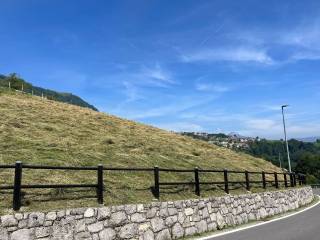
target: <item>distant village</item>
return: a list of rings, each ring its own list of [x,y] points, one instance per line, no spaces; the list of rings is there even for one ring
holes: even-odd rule
[[[227,134],[219,133],[218,134],[202,132],[180,132],[178,133],[185,136],[194,137],[192,138],[203,140],[216,145],[232,149],[245,150],[249,149],[249,144],[252,142],[256,141],[260,141],[260,138],[258,137],[255,138],[242,136],[236,133],[231,133]]]

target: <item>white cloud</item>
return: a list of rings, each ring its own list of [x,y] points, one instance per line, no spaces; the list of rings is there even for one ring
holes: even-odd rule
[[[122,74],[122,79],[125,79],[125,81],[129,82],[133,85],[137,87],[143,88],[144,87],[159,87],[166,88],[171,86],[177,83],[173,80],[172,73],[166,69],[165,69],[158,63],[153,66],[143,66],[139,69],[141,70],[129,72]]]
[[[138,100],[143,98],[139,92],[139,91],[136,86],[127,81],[123,81],[122,83],[125,89],[124,88],[124,92],[127,97],[126,102],[130,102]]]
[[[208,59],[207,61],[216,61],[220,59],[227,61],[233,61],[242,62],[249,61],[267,64],[276,64],[274,65],[287,64],[302,60],[320,60],[320,17],[305,17],[304,19],[300,19],[298,24],[296,24],[292,27],[280,28],[276,27],[268,28],[269,27],[256,29],[256,27],[246,28],[245,29],[240,27],[230,30],[223,40],[230,46],[234,46],[235,42],[239,46],[246,46],[241,48],[232,47],[230,48],[223,47],[222,50],[223,54],[221,54],[216,50],[217,46],[206,53],[208,54],[202,53],[205,51],[198,51],[202,54],[194,54],[184,56],[183,59],[187,62],[193,59],[198,61]],[[274,55],[270,55],[270,53],[277,53]],[[276,54],[280,52],[284,54]],[[275,56],[281,56],[279,58]]]
[[[319,20],[315,20],[315,21],[302,24],[295,29],[293,29],[289,31],[284,31],[280,36],[280,37],[279,41],[284,44],[297,46],[300,47],[311,50],[320,50],[320,22]]]
[[[267,130],[269,131],[273,129],[278,128],[279,124],[276,121],[268,119],[254,119],[247,121],[246,124],[248,128],[258,130]]]
[[[318,136],[320,133],[320,124],[311,124],[305,123],[305,124],[289,126],[288,129],[289,136],[301,137]]]
[[[249,136],[257,136],[269,138],[274,139],[284,138],[282,120],[264,119],[249,119],[245,121],[242,130],[238,131],[241,134]],[[286,125],[287,129],[288,138],[299,138],[311,136],[318,136],[320,133],[320,124],[316,123],[309,123],[303,122],[301,123],[292,121],[287,121]]]
[[[267,54],[266,50],[260,49],[251,48],[243,47],[236,47],[234,48],[204,49],[196,51],[192,53],[181,56],[181,60],[184,62],[194,62],[203,61],[207,62],[216,61],[222,61],[243,62],[254,62],[262,64],[271,64],[275,61]]]
[[[320,24],[319,20],[318,20],[311,23],[303,24],[295,29],[288,31],[283,32],[280,36],[279,42],[284,45],[290,46],[295,48],[294,51],[289,60],[293,61],[306,60],[316,60],[320,59]]]
[[[125,70],[124,68],[123,71],[119,71],[113,74],[110,74],[101,78],[95,79],[90,83],[97,88],[103,88],[108,90],[113,89],[111,90],[120,92],[127,97],[119,104],[123,108],[123,104],[146,98],[146,96],[148,93],[147,88],[170,88],[177,83],[173,78],[173,74],[158,63],[151,66],[144,66],[146,65],[135,67],[125,66]]]
[[[180,97],[176,99],[163,99],[162,105],[155,107],[149,107],[145,109],[139,109],[129,110],[125,108],[117,108],[112,111],[113,114],[118,115],[124,117],[128,119],[137,120],[143,120],[148,118],[173,116],[179,113],[179,117],[184,112],[190,109],[201,106],[201,105],[211,101],[217,97],[213,95],[207,98],[191,96],[184,97]]]
[[[280,112],[281,108],[282,107],[280,106],[284,104],[278,104],[276,105],[267,105],[261,106],[261,108],[267,111],[275,111]]]
[[[171,123],[157,124],[156,126],[163,129],[171,131],[180,132],[187,131],[192,132],[200,132],[204,130],[202,126],[194,123],[186,122],[173,122],[175,123]]]
[[[221,93],[226,92],[230,90],[230,88],[225,86],[212,84],[208,83],[197,83],[196,86],[195,86],[198,91],[204,91],[215,92],[219,92]]]
[[[302,51],[304,50],[294,53],[291,57],[291,60],[295,61],[304,60],[316,60],[320,59],[320,51]]]
[[[148,68],[144,67],[137,75],[144,78],[149,78],[152,82],[156,84],[159,83],[171,84],[175,83],[172,79],[171,74],[169,71],[165,70],[158,64],[157,63],[154,67]]]

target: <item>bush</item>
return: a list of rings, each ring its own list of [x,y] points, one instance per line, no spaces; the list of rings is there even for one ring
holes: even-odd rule
[[[319,180],[313,175],[307,174],[306,178],[307,184],[318,184],[319,182]]]

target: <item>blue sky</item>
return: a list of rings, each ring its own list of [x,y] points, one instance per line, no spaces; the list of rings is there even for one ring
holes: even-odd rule
[[[35,85],[62,91],[75,93],[105,112],[175,131],[237,132],[249,136],[258,136],[276,139],[283,137],[280,106],[285,103],[290,105],[287,111],[289,137],[300,137],[320,135],[320,1],[220,1],[182,0],[170,1],[162,0],[94,1],[72,0],[1,0],[0,5],[0,73],[6,74],[16,72]]]

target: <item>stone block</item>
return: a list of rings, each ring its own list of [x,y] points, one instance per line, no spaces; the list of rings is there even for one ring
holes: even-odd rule
[[[183,237],[184,235],[184,230],[182,226],[178,223],[176,223],[172,228],[172,237],[173,239],[177,239]]]
[[[170,233],[168,229],[165,229],[163,230],[158,233],[157,234],[155,240],[170,240],[172,239]]]
[[[14,216],[10,215],[4,215],[6,216],[2,216],[1,219],[1,226],[4,227],[9,227],[16,226],[18,225],[18,221]]]
[[[151,225],[154,232],[158,232],[165,228],[165,226],[164,222],[161,218],[157,217],[153,219],[151,219]]]
[[[87,226],[88,231],[91,233],[96,233],[102,230],[104,226],[103,227],[103,222],[97,222],[92,224]]]
[[[118,226],[123,224],[127,221],[127,217],[125,213],[126,212],[120,211],[118,212],[112,213],[111,215],[110,222],[111,226]]]
[[[93,208],[88,208],[84,213],[84,217],[87,218],[93,217],[95,214],[95,212]]]
[[[33,212],[35,213],[30,213],[29,216],[28,221],[28,225],[29,229],[31,227],[35,227],[42,226],[44,222],[45,216],[45,214],[40,212]]]
[[[33,237],[32,230],[30,229],[21,229],[16,231],[11,234],[11,240],[31,240],[35,239]]]
[[[103,230],[99,233],[99,238],[102,240],[114,240],[116,237],[116,233],[112,228],[108,228]]]
[[[137,235],[138,231],[138,225],[134,223],[129,223],[131,224],[124,225],[124,226],[120,228],[119,235],[121,239],[131,239],[135,237]]]

